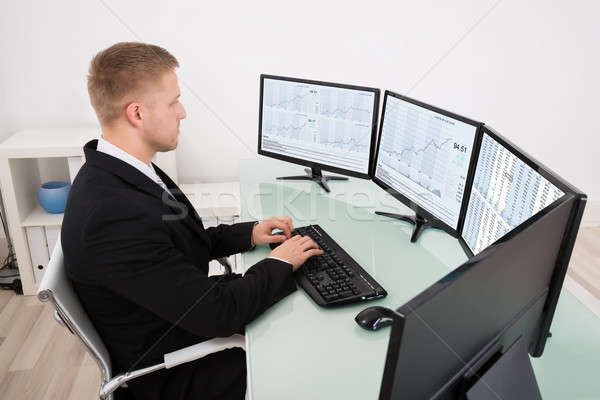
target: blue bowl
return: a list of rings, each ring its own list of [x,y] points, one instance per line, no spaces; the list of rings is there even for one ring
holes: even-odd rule
[[[51,181],[42,184],[38,191],[38,200],[41,206],[49,213],[62,213],[65,211],[67,199],[71,186],[69,182],[57,181]]]

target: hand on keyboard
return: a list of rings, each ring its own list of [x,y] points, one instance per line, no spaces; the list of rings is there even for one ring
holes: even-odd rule
[[[292,232],[294,229],[291,218],[286,216],[280,217],[272,217],[255,225],[252,232],[252,242],[258,246],[274,243],[279,243],[291,237]],[[281,234],[272,235],[272,231],[276,229],[281,230]]]
[[[323,254],[323,252],[311,238],[307,236],[296,235],[285,241],[280,245],[270,252],[270,256],[284,260],[292,264],[294,272],[301,267],[310,257]]]

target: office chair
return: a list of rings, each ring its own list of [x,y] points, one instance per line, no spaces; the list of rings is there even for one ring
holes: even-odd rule
[[[55,246],[49,263],[38,289],[38,299],[43,302],[51,302],[54,307],[54,317],[58,323],[64,326],[73,334],[79,338],[98,365],[101,372],[101,383],[98,396],[102,400],[113,400],[113,392],[121,386],[126,387],[126,382],[143,375],[165,368],[169,368],[204,357],[209,354],[235,347],[245,348],[245,339],[243,335],[236,334],[226,338],[216,338],[169,353],[164,355],[164,362],[153,366],[112,376],[110,356],[102,340],[84,310],[66,275],[64,267],[62,248],[59,238]]]

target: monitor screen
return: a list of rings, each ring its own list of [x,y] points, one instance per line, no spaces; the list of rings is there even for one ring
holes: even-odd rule
[[[416,104],[401,96],[386,91],[382,120],[381,136],[376,160],[375,177],[389,187],[455,230],[458,226],[463,196],[469,171],[470,162],[478,129],[478,124],[431,108],[421,104]]]
[[[262,76],[261,93],[261,104],[259,128],[259,153],[310,166],[314,166],[342,173],[349,171],[355,175],[368,177],[373,143],[376,131],[379,90],[375,89],[280,77]]]
[[[472,253],[477,254],[523,222],[562,196],[564,192],[551,183],[523,161],[516,155],[492,137],[486,128],[483,135],[473,183],[467,207],[465,220],[462,230],[462,236]]]

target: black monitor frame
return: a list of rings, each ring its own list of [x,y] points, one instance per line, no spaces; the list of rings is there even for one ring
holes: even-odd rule
[[[473,180],[476,156],[481,142],[481,128],[484,124],[465,117],[422,102],[394,92],[386,90],[384,94],[383,106],[380,120],[378,138],[376,150],[373,159],[371,178],[375,183],[398,200],[414,211],[417,215],[421,215],[427,219],[436,221],[435,227],[444,231],[456,238],[460,238],[459,230],[464,223],[464,219],[466,214],[466,204],[465,200],[470,192],[470,186]],[[476,127],[474,142],[472,143],[473,148],[469,162],[469,167],[467,171],[467,178],[458,220],[457,227],[455,228],[442,221],[429,211],[394,189],[376,176],[376,167],[381,144],[382,132],[384,124],[386,107],[388,96],[394,97],[448,117]]]
[[[264,74],[260,74],[260,81],[259,114],[258,135],[258,154],[266,156],[284,161],[306,166],[314,170],[325,170],[345,175],[366,179],[370,179],[373,162],[375,143],[377,139],[377,130],[380,90],[375,88],[312,80],[272,75]],[[372,92],[374,95],[374,99],[371,137],[370,141],[368,169],[367,173],[362,173],[333,166],[271,152],[262,149],[262,129],[264,79],[269,79],[326,86]]]

